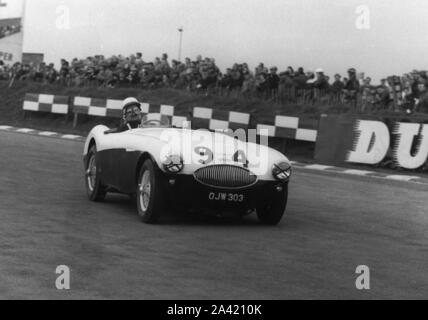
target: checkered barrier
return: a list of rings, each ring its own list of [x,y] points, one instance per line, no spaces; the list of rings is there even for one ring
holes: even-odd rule
[[[194,107],[193,112],[192,129],[207,129],[211,130],[222,129],[230,129],[234,130],[241,129],[248,129],[250,125],[251,114],[246,113],[234,112],[230,111],[216,110],[209,108]]]
[[[69,110],[69,96],[63,96],[43,94],[39,94],[27,93],[24,98],[23,106],[23,110],[27,111],[46,112],[58,114],[63,114],[67,115]]]
[[[120,100],[103,99],[84,97],[76,96],[78,97],[74,97],[73,106],[73,112],[78,114],[82,114],[94,116],[121,118],[122,101]]]
[[[73,109],[74,115],[81,114],[95,116],[121,118],[122,116],[122,100],[102,99],[83,97],[74,97]],[[144,103],[143,103],[141,105],[143,114],[155,114],[168,116],[171,120],[172,125],[178,127],[182,127],[184,121],[187,121],[187,116],[183,115],[178,115],[174,106]]]
[[[292,139],[313,142],[317,142],[318,130],[318,119],[306,117],[296,117],[281,115],[271,117],[267,117],[263,119],[258,119],[258,124],[255,125],[259,134],[266,134],[270,137],[274,137]],[[201,107],[195,107],[193,110],[192,129],[198,129],[202,128],[211,130],[222,129],[231,129],[233,130],[242,129],[246,130],[250,128],[252,116],[248,113],[219,110]],[[71,109],[74,114],[74,121],[73,126],[76,127],[79,114],[94,116],[120,118],[122,117],[122,100],[103,99],[84,97],[74,97],[74,99]],[[60,96],[28,93],[25,97],[23,109],[30,111],[40,111],[64,114],[68,114],[70,97],[64,96]],[[190,120],[188,117],[187,108],[177,110],[174,106],[157,104],[142,103],[142,110],[143,114],[149,114],[155,116],[165,115],[170,117],[172,124],[177,127],[183,127],[183,123]]]
[[[263,134],[272,137],[286,138],[312,142],[316,142],[318,133],[318,120],[316,119],[301,117],[293,117],[281,115],[276,115],[273,119],[269,119],[263,120],[263,124],[257,124],[257,131],[259,135]]]

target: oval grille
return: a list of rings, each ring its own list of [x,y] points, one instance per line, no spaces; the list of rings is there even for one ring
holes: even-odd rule
[[[232,189],[239,188],[249,187],[257,183],[257,176],[253,174],[247,169],[240,167],[229,165],[214,165],[212,166],[204,167],[194,172],[194,176],[197,181],[203,184],[211,187],[222,188],[228,188]]]

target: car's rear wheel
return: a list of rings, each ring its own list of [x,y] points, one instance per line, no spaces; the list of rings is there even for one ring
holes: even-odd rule
[[[267,204],[259,205],[256,209],[258,218],[261,223],[268,225],[277,225],[281,220],[285,212],[287,204],[288,196],[288,187],[289,186],[285,185],[282,191],[276,193],[272,200]]]
[[[162,193],[161,178],[159,170],[151,160],[146,160],[143,164],[140,170],[138,180],[136,196],[137,206],[138,213],[144,222],[152,224],[158,222],[164,208],[161,196]]]
[[[87,156],[87,160],[85,170],[85,180],[86,188],[88,196],[91,201],[101,201],[105,199],[106,193],[105,188],[102,184],[99,177],[96,158],[97,150],[94,144],[90,149]]]

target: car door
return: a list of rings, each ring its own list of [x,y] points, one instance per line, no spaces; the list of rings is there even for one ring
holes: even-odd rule
[[[136,192],[136,188],[137,174],[136,170],[138,162],[141,152],[133,149],[121,149],[117,159],[116,169],[119,174],[117,178],[119,188],[121,192],[130,194]]]
[[[120,190],[119,177],[119,173],[117,169],[118,163],[121,153],[120,149],[113,149],[113,148],[98,152],[98,164],[102,182],[104,185],[115,189]]]

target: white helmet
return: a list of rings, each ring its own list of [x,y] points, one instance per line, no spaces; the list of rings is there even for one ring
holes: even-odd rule
[[[123,110],[129,106],[133,105],[137,105],[137,106],[141,107],[141,103],[135,98],[133,97],[129,97],[125,99],[122,104],[122,110]]]

